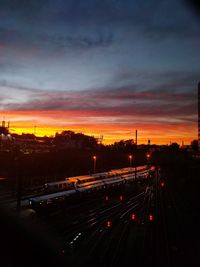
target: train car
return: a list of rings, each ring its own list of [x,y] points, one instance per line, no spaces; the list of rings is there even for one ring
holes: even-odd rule
[[[109,171],[105,172],[97,173],[92,174],[92,178],[93,177],[97,178],[98,179],[96,180],[101,179],[108,177],[108,175]]]
[[[59,181],[47,183],[44,186],[44,191],[48,193],[50,193],[67,190],[68,189],[72,189],[76,188],[79,184],[85,183],[90,181],[93,180],[91,175],[85,175],[81,176],[78,176],[66,178],[65,180],[61,181]]]
[[[143,171],[148,169],[148,165],[144,165],[142,166],[137,166],[135,167],[137,171]]]
[[[101,180],[97,181],[89,182],[85,184],[80,186],[77,190],[77,192],[82,193],[89,193],[94,191],[101,190],[106,188],[105,185],[105,183]]]
[[[129,168],[115,169],[110,171],[108,174],[108,177],[112,177],[125,175],[126,174],[133,173],[135,170],[136,169],[131,167]]]
[[[105,184],[106,188],[109,188],[114,186],[121,185],[125,183],[125,179],[124,181],[123,177],[119,176],[120,177],[115,177],[104,179],[103,181]]]
[[[63,200],[68,197],[77,193],[78,192],[74,189],[69,190],[60,192],[58,192],[54,193],[40,196],[30,198],[29,201],[29,205],[33,206],[32,207],[36,206],[40,205],[39,206],[43,205],[50,204],[53,202],[60,200]]]
[[[48,194],[41,196],[34,197],[29,200],[29,203],[32,207],[46,205],[60,201],[74,195],[74,196],[91,192],[97,190],[108,189],[117,186],[121,185],[128,182],[132,182],[136,180],[147,178],[150,172],[152,173],[155,172],[155,168],[151,167],[149,170],[146,166],[140,166],[139,170],[135,174],[135,168],[127,168],[115,170],[112,172],[102,173],[95,175],[90,175],[71,177],[67,180],[58,182],[48,183],[48,186],[54,188],[54,189],[58,188],[62,188],[62,191],[54,193]],[[74,184],[74,188],[67,187],[70,185]],[[65,187],[67,190],[64,191]]]
[[[71,185],[69,184],[64,180],[65,181],[60,181],[47,183],[45,184],[43,190],[45,191],[43,192],[50,193],[56,192],[60,191],[63,191],[68,189],[72,189],[73,187],[71,183]]]
[[[105,186],[104,180],[98,180],[94,181],[91,181],[80,184],[77,185],[77,189],[85,187],[86,189],[86,187],[91,188],[89,187],[95,186],[95,187],[99,185],[100,186]]]
[[[63,181],[54,182],[46,183],[44,186],[44,192],[48,193],[52,193],[80,187],[81,184],[84,184],[89,182],[96,181],[104,179],[113,178],[122,176],[132,174],[136,172],[138,174],[142,171],[146,170],[147,169],[147,165],[142,165],[144,166],[132,167],[124,168],[111,170],[107,172],[98,173],[90,175],[86,175],[70,177],[67,178]]]
[[[68,184],[72,183],[75,184],[80,183],[78,184],[83,183],[90,181],[93,177],[90,175],[81,175],[83,176],[78,176],[70,177],[65,179]]]
[[[145,178],[149,177],[149,173],[153,173],[155,171],[155,167],[148,168],[146,164],[145,166],[139,166],[136,168],[125,168],[112,170],[108,172],[99,173],[91,175],[87,175],[71,177],[67,178],[63,181],[53,182],[45,184],[44,188],[44,192],[49,194],[42,196],[35,197],[29,201],[33,202],[37,202],[40,206],[43,202],[49,204],[54,198],[54,200],[67,197],[72,194],[82,193],[83,192],[104,189],[121,185],[128,182],[128,183],[138,179]]]
[[[131,173],[129,174],[123,175],[123,177],[127,184],[128,183],[135,181],[136,177],[136,174],[135,173]]]

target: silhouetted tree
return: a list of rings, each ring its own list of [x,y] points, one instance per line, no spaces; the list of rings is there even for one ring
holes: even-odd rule
[[[172,143],[170,146],[171,151],[172,150],[176,150],[175,151],[179,150],[179,146],[180,147],[178,143]]]
[[[136,146],[133,140],[134,139],[129,139],[127,140],[120,140],[119,142],[115,142],[111,147],[114,149],[122,151],[126,151],[129,152],[135,149]]]

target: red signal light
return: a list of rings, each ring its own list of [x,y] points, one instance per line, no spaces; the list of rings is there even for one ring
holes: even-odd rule
[[[123,200],[123,196],[121,194],[119,198],[120,200],[121,202]]]
[[[161,187],[164,187],[165,183],[164,185],[164,182],[161,182]]]
[[[135,220],[135,216],[134,212],[131,216],[131,219],[134,220]]]
[[[109,228],[112,226],[112,222],[111,221],[107,221],[106,226],[107,224],[108,229]]]
[[[153,215],[151,213],[149,216],[149,220],[152,221],[153,221]]]
[[[105,199],[107,202],[109,198],[108,197],[107,195],[105,198]]]

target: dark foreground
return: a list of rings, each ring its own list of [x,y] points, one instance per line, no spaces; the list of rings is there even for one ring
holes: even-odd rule
[[[8,218],[9,223],[5,220],[1,228],[2,262],[2,266],[108,266],[167,266],[199,266],[198,254],[199,250],[199,224],[197,197],[198,190],[193,185],[195,178],[187,183],[178,176],[178,172],[164,169],[151,180],[148,180],[131,185],[126,185],[122,188],[114,189],[109,192],[99,192],[70,203],[61,203],[55,207],[46,207],[36,210],[36,214],[28,222],[29,226],[33,220],[33,226],[29,228],[25,225],[16,226],[15,222]],[[195,172],[189,176],[191,178],[198,174],[198,167]],[[190,192],[186,194],[188,186]]]

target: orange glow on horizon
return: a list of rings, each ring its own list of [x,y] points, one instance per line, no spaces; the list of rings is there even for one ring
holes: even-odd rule
[[[102,129],[97,130],[69,127],[71,128],[59,128],[53,127],[55,128],[47,127],[20,127],[14,126],[12,127],[11,128],[11,134],[13,133],[20,134],[24,133],[35,134],[35,135],[40,137],[45,136],[55,136],[56,132],[60,133],[64,130],[69,130],[73,131],[77,133],[78,132],[91,136],[98,137],[103,134],[103,143],[107,145],[122,140],[134,139],[134,136],[122,134],[118,135],[115,135],[115,133],[105,134],[100,130]],[[160,145],[163,144],[167,144],[175,142],[182,144],[183,141],[185,145],[186,144],[190,144],[193,139],[194,141],[195,137],[185,136],[187,137],[177,136],[179,135],[170,137],[170,136],[165,138],[161,137],[155,137],[151,139],[151,144],[156,144]],[[149,137],[144,135],[139,137],[138,145],[139,144],[147,144]]]
[[[11,111],[5,113],[5,120],[11,122],[10,130],[11,134],[17,133],[18,134],[27,133],[34,134],[37,136],[54,136],[56,132],[61,132],[64,130],[69,130],[96,137],[103,135],[103,143],[108,145],[121,140],[135,139],[135,129],[138,129],[138,144],[146,144],[150,138],[152,144],[168,144],[171,142],[176,142],[180,144],[190,144],[192,140],[197,139],[197,128],[195,124],[187,124],[183,123],[175,124],[169,124],[160,125],[162,124],[140,123],[123,123],[113,122],[108,119],[102,122],[99,117],[95,118],[87,116],[79,116],[71,112],[51,111]]]

